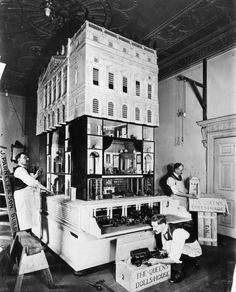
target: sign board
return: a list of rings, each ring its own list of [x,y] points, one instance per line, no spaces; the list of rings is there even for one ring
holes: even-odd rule
[[[225,199],[219,198],[199,198],[197,199],[189,199],[189,209],[190,211],[205,212],[227,213],[227,203]]]
[[[4,190],[5,190],[5,195],[7,207],[8,208],[9,220],[12,234],[14,235],[15,232],[19,231],[19,229],[17,217],[15,204],[12,190],[9,172],[8,168],[6,155],[5,152],[1,151],[0,152],[0,166],[2,174]]]
[[[196,196],[199,196],[200,192],[200,180],[196,177],[192,177],[189,182],[189,194],[192,194]]]

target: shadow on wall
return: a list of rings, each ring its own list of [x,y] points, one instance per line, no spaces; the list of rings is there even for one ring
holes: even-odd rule
[[[172,192],[170,188],[167,184],[166,182],[168,178],[172,173],[173,171],[173,167],[174,163],[171,163],[163,167],[163,173],[167,173],[162,177],[161,178],[159,182],[159,186],[161,187],[161,191],[163,192],[163,195],[170,196]]]

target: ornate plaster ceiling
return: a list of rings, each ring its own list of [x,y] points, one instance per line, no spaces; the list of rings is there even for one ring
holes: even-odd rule
[[[236,31],[235,20],[236,8],[233,0],[108,0],[4,0],[0,0],[0,52],[1,60],[7,64],[1,83],[2,90],[6,89],[15,93],[31,95],[37,87],[37,79],[47,65],[51,56],[62,49],[60,48],[67,43],[67,38],[72,36],[86,19],[122,35],[156,49],[159,60],[160,78],[164,78],[207,57],[234,46],[236,42]],[[52,4],[50,17],[45,16],[45,7],[47,2]]]

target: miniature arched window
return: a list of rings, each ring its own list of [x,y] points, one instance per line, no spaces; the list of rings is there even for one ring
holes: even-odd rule
[[[99,103],[98,99],[94,98],[93,101],[93,106],[92,104],[93,108],[92,109],[93,113],[99,113]]]
[[[139,121],[140,119],[140,110],[137,106],[135,109],[135,120]]]
[[[98,158],[100,157],[98,153],[96,152],[91,152],[89,156],[89,170],[90,174],[96,174],[97,162],[98,164]]]
[[[147,122],[150,123],[152,122],[152,114],[151,110],[148,110],[147,113]]]
[[[44,117],[44,123],[43,126],[45,132],[46,129],[46,117]]]
[[[122,118],[127,118],[128,109],[127,105],[122,105]]]
[[[60,109],[58,107],[57,112],[57,124],[61,123],[60,122]]]
[[[44,102],[46,108],[48,104],[48,87],[46,83],[44,91],[44,95],[45,101]]]
[[[144,172],[147,173],[151,171],[152,171],[152,156],[149,154],[147,154],[144,158]]]
[[[54,127],[55,123],[55,114],[56,113],[52,112],[52,127]]]
[[[64,123],[65,121],[65,105],[63,105],[62,108],[62,119]]]
[[[50,114],[48,114],[48,129],[51,125],[50,120]]]
[[[114,116],[114,106],[113,102],[108,102],[108,116]]]

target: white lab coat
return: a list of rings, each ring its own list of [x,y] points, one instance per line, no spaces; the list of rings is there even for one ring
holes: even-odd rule
[[[18,221],[20,230],[24,230],[29,229],[35,227],[39,224],[39,216],[40,202],[40,198],[38,194],[40,190],[39,189],[39,182],[28,174],[27,170],[23,167],[18,167],[15,171],[14,176],[22,180],[28,186],[22,189],[14,191],[14,197],[16,208]]]
[[[178,192],[179,191],[186,193],[186,191],[183,180],[179,180],[172,178],[174,177],[169,177],[167,180],[167,184],[171,189],[173,193],[171,196],[174,199],[179,201],[179,205],[187,209],[187,198],[176,195]]]

